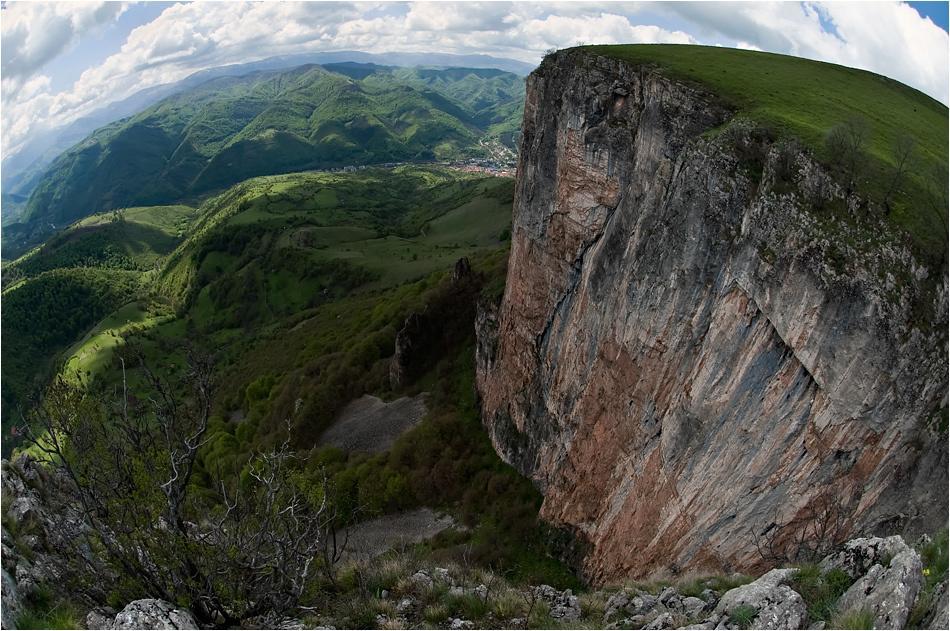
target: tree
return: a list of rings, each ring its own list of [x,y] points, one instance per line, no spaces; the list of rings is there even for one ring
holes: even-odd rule
[[[916,146],[916,141],[907,134],[901,134],[896,140],[893,147],[893,153],[894,163],[883,199],[883,203],[887,212],[891,212],[891,204],[895,196],[899,191],[913,163]]]
[[[857,181],[866,164],[867,158],[865,147],[869,136],[869,127],[867,121],[862,117],[853,117],[831,129],[826,136],[826,148],[833,163],[840,169],[847,180],[847,191],[849,195],[855,191]]]
[[[129,394],[124,363],[121,390],[113,402],[105,402],[61,379],[54,382],[24,428],[26,437],[68,484],[79,526],[64,518],[62,539],[73,542],[64,553],[66,571],[79,585],[106,582],[125,599],[152,597],[186,605],[204,623],[233,624],[251,617],[292,611],[306,596],[321,565],[339,560],[339,552],[324,549],[340,522],[325,476],[314,484],[301,466],[303,459],[289,449],[289,440],[269,451],[252,456],[241,476],[225,477],[218,473],[213,494],[195,485],[194,474],[199,452],[207,441],[213,391],[212,364],[209,358],[189,351],[187,368],[180,382],[173,385],[155,375],[139,356],[148,392],[138,398]]]

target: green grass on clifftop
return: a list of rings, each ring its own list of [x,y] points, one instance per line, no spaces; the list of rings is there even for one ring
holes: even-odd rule
[[[862,182],[864,194],[879,200],[894,163],[894,145],[903,133],[916,141],[916,156],[904,194],[896,202],[890,217],[893,223],[908,232],[928,253],[942,255],[947,249],[947,208],[942,204],[935,206],[929,194],[930,190],[946,191],[948,154],[948,108],[936,100],[897,81],[866,71],[784,55],[716,47],[681,45],[613,45],[582,47],[585,51],[642,65],[653,66],[675,78],[700,84],[717,95],[730,107],[761,124],[771,126],[782,136],[795,136],[815,151],[820,159],[829,159],[824,146],[825,136],[831,128],[856,116],[867,120],[870,133],[867,146],[870,162]]]

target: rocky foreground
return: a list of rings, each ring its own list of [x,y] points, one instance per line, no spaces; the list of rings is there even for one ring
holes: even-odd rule
[[[755,580],[741,575],[685,579],[649,584],[629,584],[576,593],[543,585],[516,585],[489,571],[453,563],[440,566],[420,554],[391,552],[369,561],[340,567],[338,589],[317,600],[318,606],[243,622],[245,628],[522,628],[696,629],[810,629],[828,627],[894,629],[910,627],[948,629],[947,568],[925,568],[920,553],[898,536],[853,539],[816,564],[771,570]],[[3,463],[3,628],[15,628],[42,595],[56,590],[63,562],[55,543],[63,519],[70,519],[69,513],[50,503],[57,483],[30,457],[21,457],[15,464]],[[109,599],[91,586],[85,594],[69,594],[75,617],[71,625],[94,629],[189,629],[199,627],[188,609],[147,597],[113,609],[103,603]],[[938,572],[943,580],[932,581]]]

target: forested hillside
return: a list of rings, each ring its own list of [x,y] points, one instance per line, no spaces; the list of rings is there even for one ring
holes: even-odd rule
[[[402,69],[366,64],[343,63],[326,66],[304,66],[287,71],[257,72],[241,77],[222,77],[168,98],[134,116],[102,128],[57,158],[50,166],[29,199],[23,220],[5,229],[5,249],[13,252],[54,229],[96,212],[132,206],[164,204],[197,197],[255,176],[303,170],[410,161],[446,160],[485,154],[481,143],[512,142],[519,124],[524,91],[522,78],[509,72],[479,69]]]

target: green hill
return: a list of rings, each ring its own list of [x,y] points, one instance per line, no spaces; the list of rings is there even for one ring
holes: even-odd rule
[[[122,207],[166,204],[194,198],[254,176],[313,169],[395,162],[451,159],[479,153],[478,141],[488,135],[510,139],[519,124],[524,80],[510,73],[472,69],[427,70],[390,68],[365,64],[339,64],[331,67],[305,66],[282,72],[259,72],[244,76],[214,79],[190,91],[170,97],[136,115],[100,129],[53,161],[28,201],[22,223],[8,227],[7,248],[49,232],[49,225],[61,226],[93,213]]]
[[[932,257],[947,257],[948,108],[930,97],[899,82],[867,71],[784,55],[716,47],[677,45],[613,45],[609,46],[586,46],[579,49],[653,68],[712,91],[738,114],[770,128],[780,136],[797,138],[812,149],[820,159],[832,164],[838,156],[831,155],[825,141],[829,130],[850,120],[860,120],[867,129],[866,151],[868,162],[859,181],[861,192],[879,202],[893,177],[898,139],[905,135],[913,139],[914,149],[910,169],[900,195],[893,200],[888,218],[912,237],[918,247]]]

